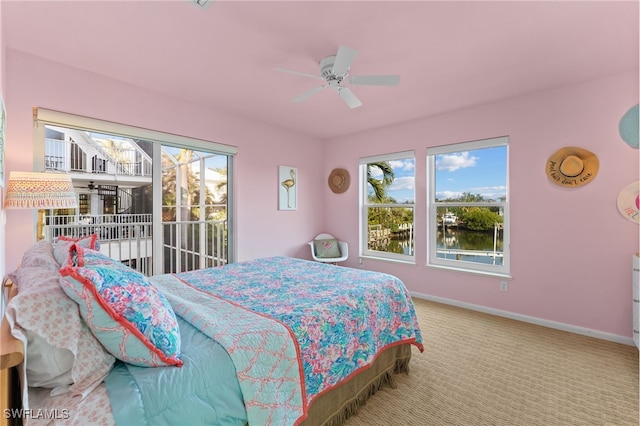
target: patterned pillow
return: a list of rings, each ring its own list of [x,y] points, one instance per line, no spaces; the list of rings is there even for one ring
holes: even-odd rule
[[[115,358],[104,349],[80,317],[76,303],[63,292],[59,285],[60,275],[43,266],[35,267],[28,266],[19,268],[8,276],[18,288],[18,293],[7,306],[7,317],[12,327],[12,334],[19,338],[21,333],[27,342],[26,357],[27,383],[31,386],[39,386],[52,388],[51,393],[55,395],[68,392],[84,397],[102,382],[113,366]]]
[[[84,237],[76,238],[64,236],[60,236],[53,247],[54,258],[60,266],[64,266],[73,261],[70,257],[70,249],[75,244],[81,247],[99,251],[100,249],[100,245],[97,234],[92,234]]]
[[[320,240],[314,240],[315,255],[319,258],[335,258],[340,257],[341,254],[339,248],[337,239],[322,239]]]
[[[170,365],[181,366],[182,362],[179,358],[181,341],[178,324],[174,311],[164,296],[143,275],[121,263],[96,251],[75,246],[70,249],[75,250],[77,255],[77,266],[68,265],[59,270],[64,278],[61,282],[62,289],[80,305],[80,313],[94,334],[107,350],[117,358],[133,365],[152,367]]]
[[[45,240],[41,240],[25,251],[21,261],[21,266],[28,267],[40,267],[38,266],[46,267],[53,270],[58,270],[60,266],[54,257],[52,244]]]

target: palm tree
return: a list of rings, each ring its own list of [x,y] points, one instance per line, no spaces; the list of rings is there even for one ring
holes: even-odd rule
[[[380,202],[384,201],[386,197],[386,188],[391,185],[395,177],[394,171],[389,162],[375,162],[367,164],[367,181],[372,188],[374,192],[375,199]],[[372,168],[376,167],[382,172],[382,180],[372,177]]]
[[[215,202],[222,204],[227,204],[227,168],[225,167],[223,168],[218,167],[214,168],[209,168],[222,177],[225,178],[216,183],[215,187],[217,192],[221,193],[220,199]]]

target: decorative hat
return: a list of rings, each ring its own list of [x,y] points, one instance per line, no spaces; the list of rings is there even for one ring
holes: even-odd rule
[[[599,160],[595,154],[585,149],[576,147],[565,147],[560,149],[550,156],[546,165],[546,172],[549,179],[557,185],[565,187],[578,187],[586,184],[592,181],[595,177],[599,168]]]
[[[349,172],[345,169],[341,168],[333,169],[329,176],[328,180],[328,184],[331,190],[335,193],[341,193],[345,192],[348,188],[350,184],[350,179]]]
[[[639,117],[639,105],[638,103],[626,112],[619,122],[619,132],[621,137],[627,144],[633,148],[638,149],[640,141],[639,130],[640,130]]]
[[[640,181],[636,181],[623,188],[619,193],[617,199],[617,205],[618,209],[623,216],[629,220],[637,224],[640,224]]]

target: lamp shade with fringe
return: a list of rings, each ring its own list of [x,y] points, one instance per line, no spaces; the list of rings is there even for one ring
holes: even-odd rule
[[[57,173],[21,172],[14,172],[10,172],[4,206],[7,209],[41,209],[64,208],[73,208],[77,207],[77,202],[71,178],[67,174]]]

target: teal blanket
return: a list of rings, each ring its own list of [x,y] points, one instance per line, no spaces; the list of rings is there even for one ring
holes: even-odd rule
[[[245,425],[247,421],[246,412],[235,369],[227,352],[216,342],[207,337],[178,316],[182,341],[182,350],[181,359],[185,362],[182,367],[159,367],[153,368],[139,367],[119,362],[105,379],[117,426],[196,425]]]
[[[287,326],[265,315],[248,310],[236,304],[200,290],[189,285],[174,275],[160,275],[152,278],[153,283],[163,292],[171,304],[176,314],[186,320],[204,334],[221,344],[232,359],[243,398],[249,425],[294,425],[306,414],[307,401],[304,395],[304,379],[299,360],[299,349],[295,338]]]

